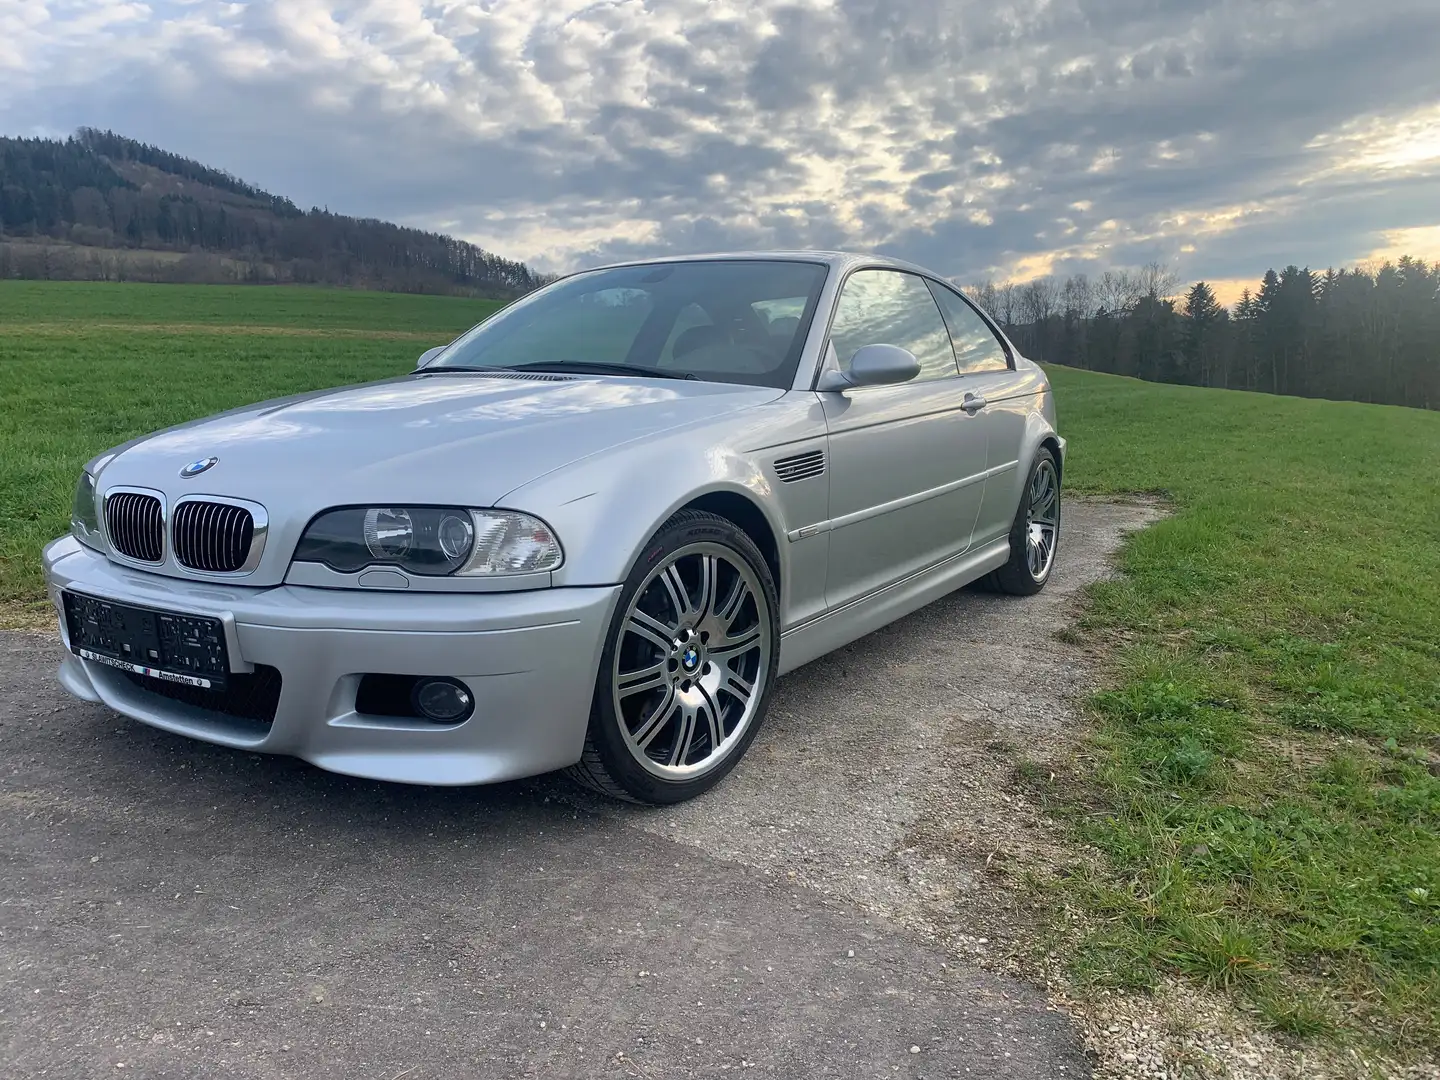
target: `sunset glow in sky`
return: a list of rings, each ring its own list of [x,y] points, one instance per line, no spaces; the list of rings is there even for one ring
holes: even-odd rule
[[[1433,0],[1022,0],[1012,3],[929,0],[488,0],[470,2],[15,0],[0,4],[0,133],[61,136],[81,125],[109,128],[232,172],[296,202],[448,232],[550,271],[635,255],[765,246],[861,248],[912,258],[965,282],[1165,263],[1183,280],[1211,279],[1227,301],[1272,265],[1346,265],[1408,253],[1440,259],[1440,5]]]

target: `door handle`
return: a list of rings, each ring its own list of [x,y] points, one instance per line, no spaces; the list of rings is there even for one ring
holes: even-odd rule
[[[980,410],[986,407],[987,401],[984,397],[975,395],[970,393],[966,393],[962,403],[962,409],[973,415]]]

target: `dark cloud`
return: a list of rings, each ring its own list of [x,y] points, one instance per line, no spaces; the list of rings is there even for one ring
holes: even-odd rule
[[[140,9],[112,0],[53,4],[0,41],[0,126],[14,133],[105,125],[235,172],[302,203],[450,230],[551,269],[617,257],[747,246],[859,247],[913,258],[959,278],[1164,261],[1188,278],[1253,276],[1271,262],[1342,263],[1381,248],[1392,230],[1440,225],[1440,8],[1431,0],[1271,0],[1024,0],[1001,4],[964,0],[626,0],[505,1],[464,7],[377,0],[360,10],[331,0],[275,0],[236,6],[210,0]],[[1409,123],[1407,140],[1386,142],[1386,123]]]

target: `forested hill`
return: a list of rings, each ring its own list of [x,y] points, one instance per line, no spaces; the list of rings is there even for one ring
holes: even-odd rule
[[[465,241],[372,219],[358,219],[315,208],[305,212],[290,201],[194,161],[112,133],[83,128],[66,140],[0,138],[0,276],[52,279],[320,283],[412,292],[452,292],[509,298],[536,287],[544,279],[522,263],[500,257]]]

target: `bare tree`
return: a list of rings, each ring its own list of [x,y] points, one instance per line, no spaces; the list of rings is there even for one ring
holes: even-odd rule
[[[1008,282],[997,289],[996,300],[996,305],[992,313],[998,317],[1004,326],[1009,327],[1015,325],[1019,314],[1019,289],[1014,283]]]
[[[1062,307],[1067,318],[1076,319],[1090,318],[1094,313],[1096,306],[1096,290],[1087,275],[1080,273],[1067,278],[1062,289]]]
[[[1033,280],[1025,285],[1021,294],[1020,306],[1021,318],[1026,322],[1033,324],[1042,323],[1056,313],[1059,291],[1054,280],[1050,276]]]
[[[1143,293],[1138,284],[1128,271],[1122,269],[1118,271],[1105,271],[1099,280],[1096,299],[1101,307],[1111,314],[1119,314],[1128,311]]]
[[[1162,264],[1157,262],[1149,262],[1139,272],[1136,283],[1140,295],[1156,300],[1173,297],[1178,289],[1178,277]]]
[[[995,317],[999,318],[999,292],[992,278],[987,278],[982,282],[973,284],[965,290],[973,301],[985,311]]]

